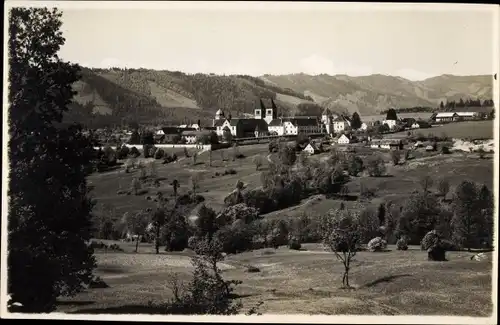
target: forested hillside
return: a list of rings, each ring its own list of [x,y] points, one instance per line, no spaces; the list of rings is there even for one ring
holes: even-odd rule
[[[142,69],[91,69],[83,68],[82,73],[82,80],[75,84],[74,88],[77,93],[71,114],[68,114],[67,120],[78,120],[88,123],[99,124],[103,121],[117,124],[135,121],[142,123],[172,123],[193,122],[199,119],[205,121],[212,119],[216,110],[221,108],[234,116],[240,116],[246,113],[252,113],[259,103],[259,98],[273,98],[284,115],[292,113],[298,104],[304,102],[313,103],[311,99],[290,89],[282,89],[272,85],[268,85],[261,79],[244,75],[224,76],[201,74],[190,75],[181,72],[161,71]]]

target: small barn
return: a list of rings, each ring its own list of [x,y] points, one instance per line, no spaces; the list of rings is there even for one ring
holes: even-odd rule
[[[349,137],[348,137],[344,134],[343,134],[337,139],[337,143],[340,145],[345,145],[350,143],[350,141],[351,141]]]

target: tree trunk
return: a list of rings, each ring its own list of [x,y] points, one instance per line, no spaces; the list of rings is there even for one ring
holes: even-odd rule
[[[136,241],[136,246],[135,251],[137,254],[138,250],[139,242],[139,237],[138,235]]]
[[[345,278],[346,282],[345,284],[346,288],[350,288],[349,281],[349,267],[346,267],[345,272]]]
[[[156,231],[155,246],[156,254],[159,254],[160,240],[160,229],[161,228],[157,227]]]

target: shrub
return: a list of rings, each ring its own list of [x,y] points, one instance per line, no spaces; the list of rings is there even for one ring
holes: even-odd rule
[[[126,146],[125,145],[120,148],[118,148],[117,153],[117,158],[121,160],[126,159],[130,153],[130,149]]]
[[[129,156],[133,157],[131,158],[136,158],[140,156],[140,151],[135,147],[131,147],[129,152]]]
[[[217,231],[215,235],[219,239],[222,244],[222,251],[228,254],[234,254],[246,251],[251,250],[253,245],[252,238],[253,240],[253,233],[250,227],[246,225],[241,222],[235,222],[235,224],[231,226],[224,227]]]
[[[447,146],[442,146],[442,154],[449,154],[451,153],[449,147]]]
[[[301,244],[298,238],[294,236],[293,236],[289,239],[288,244],[288,248],[294,250],[300,250],[301,248]]]
[[[155,153],[154,156],[155,159],[162,159],[164,157],[165,153],[163,149],[159,148],[158,148]]]
[[[396,243],[397,250],[407,250],[408,248],[408,243],[405,237],[400,237]]]
[[[361,158],[353,155],[351,155],[348,160],[347,165],[347,169],[350,175],[355,176],[356,176],[361,172],[364,170],[363,161]]]
[[[279,146],[277,141],[273,140],[269,142],[269,151],[270,153],[274,153],[279,151]]]
[[[440,241],[439,237],[436,231],[435,230],[431,230],[425,235],[421,241],[421,250],[427,250],[432,248],[438,245]]]
[[[386,249],[387,247],[387,242],[383,239],[380,237],[375,237],[369,241],[367,246],[369,251],[374,252],[382,251]]]
[[[248,267],[247,265],[246,271],[250,273],[253,273],[260,272],[260,269],[257,267],[249,265]]]
[[[153,147],[153,145],[148,144],[144,144],[143,147],[143,152],[144,158],[148,158],[151,157],[151,150]]]
[[[237,171],[235,169],[231,168],[230,169],[226,169],[224,172],[224,175],[233,175],[237,173]]]
[[[195,250],[195,249],[197,245],[198,239],[196,236],[192,236],[190,237],[189,238],[187,244],[189,249]]]
[[[451,241],[446,239],[442,239],[441,242],[441,246],[447,251],[461,251],[462,249],[460,246],[455,243]]]

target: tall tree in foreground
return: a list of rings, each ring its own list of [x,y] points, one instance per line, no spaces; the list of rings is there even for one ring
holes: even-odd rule
[[[350,288],[349,279],[349,273],[351,266],[351,262],[356,254],[357,250],[362,238],[363,230],[359,216],[351,211],[344,209],[340,210],[331,210],[327,215],[323,217],[322,226],[322,231],[323,243],[334,252],[336,256],[342,263],[344,267],[344,271],[342,283],[344,288]]]
[[[83,289],[83,285],[90,282],[95,262],[92,250],[85,244],[91,239],[91,215],[92,203],[88,196],[86,177],[92,170],[91,163],[93,152],[90,140],[82,134],[78,126],[63,128],[61,122],[74,94],[71,85],[79,79],[79,67],[60,60],[57,53],[65,41],[60,30],[62,14],[57,9],[37,8],[13,8],[9,13],[9,158],[10,168],[9,173],[8,252],[8,292],[11,298],[9,304],[16,302],[22,305],[17,312],[49,312],[54,310],[57,297],[63,295],[73,295]]]

